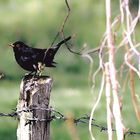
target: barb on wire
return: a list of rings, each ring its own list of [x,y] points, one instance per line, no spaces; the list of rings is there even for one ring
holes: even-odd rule
[[[9,114],[5,113],[0,113],[0,117],[16,117],[17,116],[17,112],[13,111],[15,112],[7,113]]]

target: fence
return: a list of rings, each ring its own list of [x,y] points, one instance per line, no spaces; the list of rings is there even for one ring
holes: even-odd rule
[[[25,76],[22,81],[20,87],[20,94],[16,110],[10,113],[0,113],[1,118],[2,117],[14,117],[18,118],[17,139],[20,140],[50,140],[50,125],[51,121],[56,120],[71,121],[72,123],[77,125],[81,123],[87,125],[89,124],[90,116],[88,115],[84,115],[78,118],[74,118],[68,117],[64,115],[60,112],[51,107],[49,107],[49,102],[51,94],[52,83],[52,79],[49,77],[44,77],[46,76],[41,77],[37,77]],[[99,125],[94,118],[93,120],[92,118],[92,127],[96,127],[101,132],[106,131],[109,129],[105,126]],[[131,131],[127,131],[126,133],[125,131],[125,137],[131,135],[140,135],[140,132]],[[114,132],[116,131],[113,127],[112,131]]]

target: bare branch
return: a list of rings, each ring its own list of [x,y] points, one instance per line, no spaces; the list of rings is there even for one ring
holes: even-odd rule
[[[108,43],[109,59],[109,68],[111,84],[112,88],[113,100],[113,114],[115,119],[115,123],[117,135],[117,139],[119,140],[123,140],[124,138],[124,131],[125,129],[122,121],[121,110],[120,101],[118,93],[118,82],[116,76],[116,70],[114,64],[115,50],[114,45],[114,41],[112,37],[111,22],[111,4],[110,0],[106,0],[106,22],[107,34],[108,38],[107,39]]]
[[[92,139],[93,140],[95,140],[94,135],[93,137],[92,126],[92,121],[96,107],[97,107],[101,98],[104,87],[105,80],[105,76],[103,73],[102,77],[101,86],[99,93],[99,94],[95,103],[92,109],[89,121],[89,129],[90,135]]]
[[[112,110],[111,105],[112,107],[111,98],[111,84],[109,70],[109,63],[106,63],[105,66],[105,70],[106,84],[106,101],[107,115],[107,119],[108,133],[108,140],[112,140],[112,134],[113,136],[112,131],[112,116],[113,118],[112,114]]]

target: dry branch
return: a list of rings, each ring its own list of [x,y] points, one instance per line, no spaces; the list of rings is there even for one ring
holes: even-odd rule
[[[110,0],[106,0],[106,22],[107,38],[108,47],[109,57],[109,69],[111,85],[112,89],[113,99],[113,113],[115,120],[116,131],[117,135],[117,139],[119,140],[123,140],[124,138],[124,133],[125,129],[122,121],[121,110],[121,105],[118,89],[118,83],[117,78],[115,64],[114,66],[115,50],[114,41],[112,36],[111,21],[111,2]]]
[[[106,85],[106,101],[107,115],[107,120],[108,134],[108,140],[112,140],[112,134],[113,136],[112,131],[112,105],[111,90],[111,84],[109,70],[109,65],[107,62],[105,65],[105,71]]]

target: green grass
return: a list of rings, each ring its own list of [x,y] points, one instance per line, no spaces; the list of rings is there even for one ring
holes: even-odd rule
[[[96,97],[98,93],[98,89],[95,90],[94,94],[91,94],[89,89],[87,87],[75,88],[71,87],[67,88],[53,88],[53,89],[51,93],[51,100],[50,105],[65,115],[67,115],[70,114],[76,118],[83,116],[85,114],[90,114],[90,111],[92,107],[93,101],[95,102]],[[13,83],[7,82],[7,84],[5,80],[5,82],[1,82],[0,89],[0,96],[1,94],[0,103],[0,112],[11,112],[16,106],[19,94],[19,83]],[[127,97],[123,99],[123,105],[123,110],[122,110],[124,122],[126,127],[133,131],[140,131],[140,128],[133,111],[129,91]],[[0,117],[0,140],[16,140],[16,134],[17,120],[13,118]],[[54,140],[70,140],[72,139],[70,131],[68,126],[66,122],[58,120],[54,120],[56,121],[51,122],[51,139]],[[106,112],[105,99],[105,95],[103,94],[101,101],[95,112],[95,116],[94,117],[96,121],[95,122],[100,125],[105,126],[106,126]],[[90,139],[88,128],[88,124],[80,124],[75,126],[76,134],[77,132],[78,137],[82,140]],[[97,128],[93,127],[93,132],[96,138],[102,140],[108,139],[107,138],[107,132],[102,132]],[[134,140],[138,140],[140,138],[137,136],[128,136],[127,135],[126,140],[130,140],[133,138]],[[115,134],[114,132],[114,137],[116,137]]]

